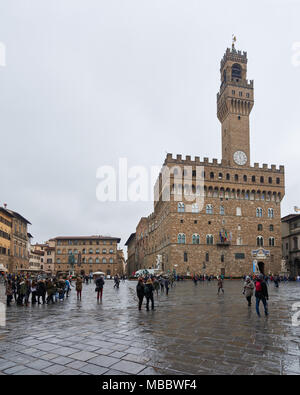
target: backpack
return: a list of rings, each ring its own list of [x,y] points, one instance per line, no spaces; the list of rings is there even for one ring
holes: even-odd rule
[[[255,284],[256,292],[262,292],[262,286],[260,281],[257,281]]]

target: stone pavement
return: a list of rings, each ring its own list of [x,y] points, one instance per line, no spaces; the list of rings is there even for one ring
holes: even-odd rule
[[[7,309],[7,320],[5,328],[0,328],[0,374],[25,375],[37,374],[80,375],[169,374],[300,374],[300,326],[292,326],[292,304],[300,301],[300,283],[280,284],[279,289],[275,289],[273,284],[269,285],[270,300],[269,304],[270,316],[257,318],[254,305],[249,309],[241,292],[242,284],[240,280],[225,280],[225,294],[217,296],[217,282],[194,285],[191,281],[178,282],[175,288],[171,289],[168,297],[163,294],[155,297],[156,311],[138,311],[135,293],[136,282],[130,281],[121,284],[119,290],[114,289],[112,281],[107,280],[105,285],[103,303],[97,303],[94,284],[84,285],[82,295],[82,302],[76,300],[76,292],[73,290],[69,299],[54,305],[40,305],[24,307],[13,305]],[[4,287],[0,284],[0,301],[5,302]]]

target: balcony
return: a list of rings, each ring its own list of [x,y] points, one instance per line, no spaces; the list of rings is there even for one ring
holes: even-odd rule
[[[220,246],[227,247],[231,245],[231,242],[229,241],[219,241],[215,244],[218,246]]]

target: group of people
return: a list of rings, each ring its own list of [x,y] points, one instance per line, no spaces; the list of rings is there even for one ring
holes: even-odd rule
[[[260,274],[255,276],[253,280],[250,276],[246,276],[243,288],[243,293],[245,296],[249,306],[251,306],[251,300],[255,290],[256,306],[256,311],[258,316],[260,317],[260,313],[259,306],[261,301],[263,303],[265,315],[268,316],[268,304],[267,302],[269,298],[268,291],[267,283],[264,274]]]
[[[28,306],[29,303],[36,304],[44,304],[55,303],[58,299],[61,300],[68,296],[71,289],[71,279],[53,278],[48,278],[46,279],[38,277],[30,278],[29,276],[21,275],[11,275],[9,274],[5,280],[7,303],[9,307],[13,299],[18,306]]]
[[[172,288],[174,285],[175,279],[173,276],[167,277],[163,277],[148,276],[144,277],[138,277],[138,283],[136,289],[138,300],[138,306],[139,310],[141,310],[144,298],[146,299],[146,310],[149,311],[149,306],[151,301],[151,309],[155,311],[154,300],[154,293],[158,295],[160,289],[161,294],[165,292],[167,296],[168,295],[170,287]]]

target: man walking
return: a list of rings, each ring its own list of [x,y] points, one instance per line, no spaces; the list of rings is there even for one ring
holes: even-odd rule
[[[96,287],[97,297],[97,301],[102,301],[103,289],[105,283],[104,280],[103,276],[101,276],[96,279]]]
[[[153,281],[149,278],[146,283],[145,288],[145,294],[147,303],[146,304],[146,308],[148,312],[149,310],[149,302],[151,299],[151,309],[154,310],[154,301],[153,294],[154,288],[152,282]]]

